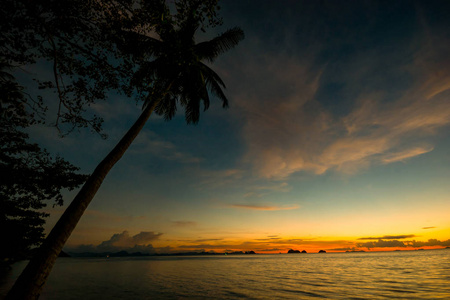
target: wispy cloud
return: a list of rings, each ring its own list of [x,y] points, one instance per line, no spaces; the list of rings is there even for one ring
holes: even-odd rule
[[[380,239],[387,240],[403,239],[415,237],[415,235],[411,234],[409,235],[400,235],[390,236],[388,235],[380,237],[366,237],[358,238],[358,240],[382,240]]]
[[[298,205],[286,206],[273,206],[257,205],[237,204],[233,204],[229,207],[241,209],[258,210],[269,211],[288,210],[292,210],[297,209],[300,207]]]
[[[244,176],[245,175],[245,171],[241,169],[231,168],[230,169],[218,170],[202,170],[198,171],[198,175],[203,179],[198,183],[199,188],[215,188],[229,185],[239,183]]]
[[[172,223],[174,226],[181,227],[189,227],[196,226],[197,224],[196,222],[192,221],[172,221]]]
[[[112,96],[114,97],[109,97],[108,101],[99,101],[90,105],[90,108],[98,115],[102,116],[106,122],[111,121],[122,121],[124,118],[124,116],[132,118],[136,118],[141,112],[140,107],[131,101],[124,101],[123,97],[117,96]]]
[[[427,227],[423,227],[422,229],[432,229],[437,227],[431,226]]]
[[[383,163],[391,163],[399,161],[403,161],[409,158],[415,157],[429,152],[433,150],[433,147],[424,148],[422,147],[414,147],[416,148],[408,149],[403,151],[390,154],[385,156],[382,160]]]
[[[251,190],[243,196],[247,198],[252,197],[261,197],[273,192],[281,192],[283,193],[291,191],[291,188],[287,182],[283,182],[279,183],[272,183],[264,185],[257,185],[251,186],[247,189]]]
[[[174,144],[169,141],[165,140],[153,132],[149,131],[145,131],[140,133],[131,147],[130,152],[137,154],[150,154],[167,160],[171,160],[178,161],[184,163],[197,163],[201,161],[201,158],[192,155],[178,150]]]
[[[198,239],[193,242],[199,243],[200,241],[201,243],[204,242],[220,241],[224,239],[218,238],[216,239]]]
[[[321,73],[320,70],[312,71],[305,62],[279,55],[278,57],[262,58],[266,63],[261,64],[261,58],[257,59],[250,58],[244,67],[248,76],[246,80],[247,87],[237,97],[242,100],[236,102],[242,114],[244,122],[242,134],[246,142],[248,151],[244,158],[245,162],[251,163],[259,176],[269,178],[282,178],[300,169],[315,169],[315,163],[308,159],[309,151],[322,143],[322,133],[329,129],[330,122],[329,115],[324,111],[308,108],[317,90]]]
[[[321,65],[311,63],[318,60],[314,54],[295,59],[284,53],[269,57],[245,57],[245,61],[240,66],[245,74],[237,80],[245,83],[245,87],[235,97],[240,110],[239,118],[243,123],[242,135],[247,146],[244,162],[250,163],[258,176],[271,179],[283,179],[296,172],[303,171],[321,174],[330,171],[352,174],[376,164],[389,164],[414,158],[429,153],[434,149],[433,136],[450,123],[450,60],[443,47],[428,45],[420,35],[411,44],[397,45],[396,52],[388,59],[394,59],[402,52],[413,52],[413,59],[386,66],[386,56],[383,51],[375,49],[352,57],[352,62],[344,61],[327,68],[326,62]],[[332,97],[343,97],[335,101],[343,103],[339,114],[321,102],[331,102]],[[336,96],[329,92],[324,92],[329,84],[341,84],[343,92]],[[384,78],[385,74],[396,74],[398,86]],[[348,72],[334,70],[345,66]],[[386,67],[380,75],[380,65]]]

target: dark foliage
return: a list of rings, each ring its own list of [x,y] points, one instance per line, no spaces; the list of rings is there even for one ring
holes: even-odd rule
[[[78,127],[88,127],[97,132],[101,132],[102,118],[90,113],[86,110],[93,102],[107,98],[107,91],[114,90],[130,95],[130,91],[128,82],[132,69],[130,61],[116,49],[116,41],[119,37],[118,33],[128,26],[133,26],[128,16],[127,7],[132,7],[132,1],[54,0],[40,0],[36,1],[20,0],[3,0],[0,9],[0,51],[2,61],[15,68],[34,65],[42,69],[35,75],[31,75],[38,89],[51,91],[57,96],[53,98],[49,92],[43,93],[50,99],[43,99],[43,95],[33,95],[30,99],[35,104],[33,108],[42,115],[48,107],[53,107],[57,112],[56,116],[51,116],[52,122],[63,135]]]
[[[87,177],[76,173],[78,169],[60,157],[53,158],[48,152],[42,149],[36,144],[28,142],[28,135],[22,130],[34,122],[33,115],[28,114],[25,109],[25,98],[19,85],[14,81],[12,76],[7,71],[7,66],[3,64],[0,76],[0,208],[0,236],[2,236],[2,247],[0,247],[0,263],[10,263],[30,256],[30,249],[39,245],[43,239],[43,225],[48,214],[41,210],[49,203],[56,205],[62,205],[63,201],[61,190],[66,189],[70,190],[80,185]]]
[[[171,38],[177,38],[186,33],[181,31],[176,36],[172,33],[174,28],[187,28],[186,24],[195,19],[196,27],[188,29],[195,31],[199,27],[204,31],[206,27],[221,24],[221,19],[216,16],[218,0],[179,0],[173,4],[178,11],[177,16],[189,16],[189,18],[173,18],[165,0],[108,0],[104,1],[86,0],[3,0],[0,9],[0,59],[15,68],[33,65],[37,66],[38,74],[31,76],[36,84],[35,89],[45,90],[40,95],[33,93],[28,100],[42,122],[48,107],[56,111],[56,115],[51,115],[48,120],[60,130],[62,136],[77,128],[89,128],[105,137],[101,127],[103,119],[90,111],[88,107],[97,101],[106,99],[111,90],[131,97],[134,87],[148,90],[148,85],[144,88],[129,83],[137,67],[146,62],[135,52],[141,48],[147,54],[151,53],[148,41],[143,43],[131,38],[132,34],[143,36],[156,30],[164,40],[166,31]],[[218,89],[214,83],[210,83],[213,91]],[[181,50],[175,49],[167,54],[169,55]],[[226,49],[216,49],[217,55]]]

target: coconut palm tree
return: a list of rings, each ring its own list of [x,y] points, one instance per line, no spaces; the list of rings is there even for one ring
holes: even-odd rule
[[[37,299],[58,255],[111,168],[118,162],[146,123],[153,111],[169,120],[173,117],[179,103],[185,110],[186,122],[191,123],[197,123],[199,119],[201,103],[206,111],[210,104],[209,92],[221,100],[223,107],[228,107],[228,101],[222,89],[226,86],[220,78],[205,62],[211,63],[221,54],[237,45],[244,37],[243,31],[238,28],[231,29],[209,41],[199,43],[195,43],[194,35],[202,22],[193,6],[189,11],[184,13],[185,17],[176,25],[172,22],[162,22],[161,26],[156,26],[156,32],[159,38],[133,32],[127,34],[129,43],[133,49],[133,54],[140,63],[140,67],[135,74],[133,83],[141,93],[146,95],[142,113],[134,124],[114,148],[99,164],[54,227],[37,253],[24,270],[9,293],[6,299]]]

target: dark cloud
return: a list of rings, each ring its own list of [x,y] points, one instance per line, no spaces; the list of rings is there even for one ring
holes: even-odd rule
[[[445,241],[441,241],[436,239],[429,239],[429,240],[425,242],[412,240],[412,241],[385,240],[379,240],[375,242],[358,243],[356,247],[364,247],[368,249],[375,248],[404,247],[414,247],[412,248],[427,246],[439,246],[446,247],[450,246],[450,239]]]
[[[450,239],[448,240],[442,241],[435,239],[430,239],[426,242],[416,241],[415,240],[408,242],[408,246],[414,247],[433,246],[441,246],[446,247],[450,246]]]
[[[357,240],[392,240],[403,239],[415,237],[417,236],[411,234],[409,235],[404,235],[388,236],[390,235],[379,237],[366,237],[360,238]]]
[[[427,227],[423,227],[422,229],[432,229],[437,227],[431,226]]]
[[[358,243],[357,246],[358,247],[364,247],[368,249],[375,248],[397,247],[406,247],[406,246],[403,242],[396,240],[379,240],[375,242]]]
[[[80,253],[83,252],[93,252],[97,253],[106,252],[116,252],[120,251],[154,253],[155,250],[150,242],[158,239],[163,233],[147,232],[141,232],[131,237],[128,231],[123,231],[122,233],[118,233],[113,235],[109,240],[101,242],[99,245],[81,245],[74,247],[68,247],[67,251]]]
[[[233,248],[237,249],[241,246],[238,245],[222,244],[211,245],[213,244],[197,244],[193,245],[182,245],[177,248],[184,249],[194,249],[198,250],[211,249],[216,249]]]

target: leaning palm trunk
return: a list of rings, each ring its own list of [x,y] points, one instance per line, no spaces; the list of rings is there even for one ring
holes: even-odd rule
[[[201,61],[213,62],[219,54],[223,53],[237,45],[244,37],[243,31],[239,28],[230,29],[210,41],[195,43],[194,35],[203,19],[197,15],[197,9],[202,1],[188,1],[187,10],[181,10],[174,23],[170,16],[168,23],[164,18],[164,24],[155,28],[161,39],[156,39],[146,35],[132,35],[130,45],[137,45],[137,56],[145,58],[134,76],[135,86],[144,88],[144,92],[152,92],[150,97],[141,116],[116,146],[98,166],[70,205],[66,210],[41,247],[38,253],[29,263],[7,296],[7,299],[37,299],[58,255],[87,207],[93,198],[109,171],[122,156],[143,127],[153,111],[164,116],[165,120],[170,120],[175,114],[178,102],[185,107],[186,123],[197,123],[199,119],[201,102],[207,110],[210,101],[208,91],[221,100],[224,108],[228,106],[228,101],[222,90],[226,86],[218,75]],[[166,12],[170,13],[169,8],[165,7],[164,17]],[[155,60],[147,61],[148,57]],[[143,49],[143,54],[138,50]],[[180,25],[179,29],[175,24]]]
[[[86,209],[100,187],[104,179],[113,166],[118,162],[146,123],[159,101],[152,101],[143,111],[138,119],[114,148],[97,167],[65,211],[44,242],[37,253],[28,264],[7,295],[6,299],[38,299],[42,289],[60,252]]]

